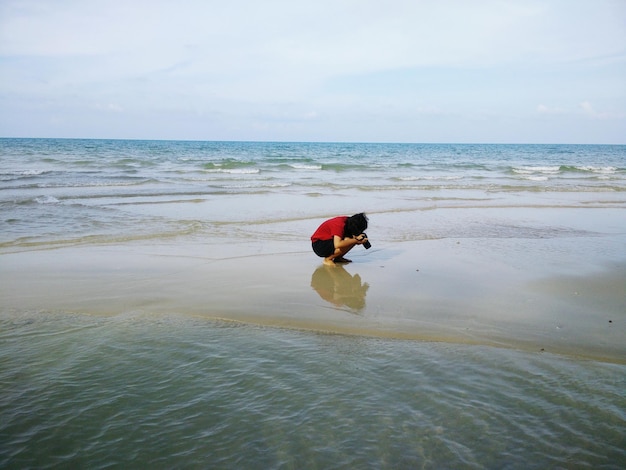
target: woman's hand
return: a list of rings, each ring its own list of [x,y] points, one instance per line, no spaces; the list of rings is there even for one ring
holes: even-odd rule
[[[357,244],[362,244],[366,242],[368,240],[365,234],[361,234],[355,237]]]

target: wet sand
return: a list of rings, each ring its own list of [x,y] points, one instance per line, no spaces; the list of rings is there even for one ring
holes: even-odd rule
[[[135,244],[77,247],[6,254],[0,257],[1,296],[4,316],[37,312],[109,315],[175,314],[341,334],[348,334],[487,345],[626,363],[626,264],[621,260],[586,267],[578,271],[541,261],[541,250],[551,250],[550,242],[531,257],[513,254],[525,252],[518,241],[462,240],[445,239],[395,243],[349,253],[353,263],[328,267],[300,244],[286,247],[267,241],[261,250],[224,250],[215,245],[167,245],[146,247]]]

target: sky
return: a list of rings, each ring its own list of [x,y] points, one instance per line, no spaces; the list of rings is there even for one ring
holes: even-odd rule
[[[626,0],[99,0],[0,0],[0,137],[43,137],[202,140],[464,143],[543,143],[626,144]]]

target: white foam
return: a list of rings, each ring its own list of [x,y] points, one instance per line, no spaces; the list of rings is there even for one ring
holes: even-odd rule
[[[423,180],[430,181],[453,181],[463,179],[463,176],[408,176],[404,177],[399,177],[398,180],[405,181],[425,181]]]
[[[35,199],[36,202],[40,204],[55,204],[60,202],[57,198],[50,196],[40,196]]]
[[[289,164],[289,166],[295,169],[304,170],[321,170],[323,166],[319,165],[312,165],[293,163],[295,164]]]
[[[589,171],[594,173],[607,174],[611,174],[616,173],[617,169],[616,167],[608,166],[604,167],[586,166],[577,166],[576,168],[579,170],[585,171]]]
[[[209,173],[217,173],[238,174],[257,174],[261,171],[257,168],[246,168],[228,169],[219,168],[215,169],[205,170]]]
[[[17,170],[4,172],[0,172],[0,175],[5,176],[13,176],[11,177],[20,176],[36,176],[41,175],[47,173],[47,171],[45,170],[30,169],[28,170]]]
[[[560,170],[560,166],[523,166],[519,167],[514,167],[513,172],[526,175],[527,174],[539,173],[548,174],[557,174]]]

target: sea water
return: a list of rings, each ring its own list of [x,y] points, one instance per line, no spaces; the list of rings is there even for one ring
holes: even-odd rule
[[[113,316],[94,315],[90,308],[71,312],[30,307],[26,294],[22,307],[0,303],[0,466],[4,468],[175,468],[623,468],[626,464],[626,359],[618,345],[607,362],[547,351],[297,331],[205,319],[173,312],[130,309]],[[481,256],[523,273],[539,269],[563,276],[612,267],[611,276],[586,288],[599,292],[623,269],[626,250],[626,146],[186,142],[30,139],[0,139],[0,263],[76,247],[94,250],[155,246],[190,257],[201,247],[220,250],[221,257],[311,254],[308,237],[324,217],[366,211],[370,217],[371,258],[379,271],[397,245],[443,241],[450,248],[468,245]],[[623,335],[623,296],[586,307],[616,334]],[[503,304],[500,308],[526,315],[531,311]],[[367,298],[377,297],[375,281]],[[439,280],[426,287],[443,288]]]
[[[159,240],[179,236],[250,241],[262,234],[286,242],[300,242],[320,218],[337,214],[366,211],[384,221],[384,214],[458,208],[565,208],[624,209],[626,187],[626,146],[560,145],[459,145],[200,142],[27,139],[0,139],[0,207],[4,226],[0,236],[0,249],[3,253],[27,249],[134,240]],[[483,217],[454,224],[438,224],[435,218],[424,225],[407,216],[403,225],[372,224],[381,239],[394,241],[471,236],[540,238],[558,235],[559,226],[532,227],[495,225]],[[616,222],[617,232],[625,226]]]
[[[39,313],[1,321],[0,465],[4,468],[552,468],[623,468],[626,457],[624,442],[626,407],[624,366],[485,347],[306,333],[212,322],[183,317],[143,316],[92,317],[51,315]]]

